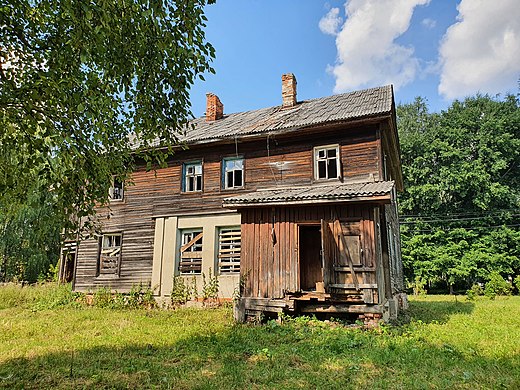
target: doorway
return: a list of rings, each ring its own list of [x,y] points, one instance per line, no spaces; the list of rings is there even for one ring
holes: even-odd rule
[[[316,282],[323,282],[323,277],[321,253],[321,234],[320,225],[299,225],[299,248],[300,270],[300,289],[304,291],[316,291]]]

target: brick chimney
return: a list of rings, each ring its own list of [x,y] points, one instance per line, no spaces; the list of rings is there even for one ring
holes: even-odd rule
[[[211,93],[206,93],[206,121],[214,121],[223,118],[223,105],[219,99],[215,94]]]
[[[296,90],[297,82],[295,77],[293,73],[282,74],[282,107],[287,108],[294,107],[297,103],[296,94]]]

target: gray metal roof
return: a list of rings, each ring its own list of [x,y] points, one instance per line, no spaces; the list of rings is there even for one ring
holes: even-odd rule
[[[262,190],[232,197],[223,199],[223,207],[246,207],[268,205],[283,205],[313,203],[327,203],[358,200],[368,200],[374,197],[387,197],[389,200],[394,185],[394,181],[381,181],[377,182],[353,183],[341,183],[318,185],[314,185],[302,187],[279,188],[267,190]]]
[[[223,118],[208,122],[205,117],[195,119],[189,122],[195,125],[193,129],[187,128],[184,134],[178,135],[179,142],[191,143],[208,142],[269,132],[296,129],[314,125],[337,122],[391,113],[393,100],[393,91],[391,85],[385,86],[298,102],[296,106],[289,108],[283,108],[279,106],[250,111],[231,114],[224,114]],[[159,146],[158,142],[153,146]]]

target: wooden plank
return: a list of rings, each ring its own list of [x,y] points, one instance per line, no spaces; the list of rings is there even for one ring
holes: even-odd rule
[[[358,291],[361,289],[377,289],[378,285],[374,283],[375,284],[367,283],[346,283],[342,284],[331,284],[330,287],[340,289],[355,289]]]
[[[340,304],[309,304],[311,305],[306,305],[300,308],[301,313],[321,313],[319,312],[328,313],[382,313],[383,311],[382,307],[378,305],[372,305]]]
[[[180,251],[181,253],[185,251],[195,244],[197,241],[203,237],[203,232],[200,233],[187,243],[185,245],[181,246]]]
[[[357,290],[359,290],[357,278],[349,251],[347,244],[343,235],[339,219],[337,219],[333,222],[336,224],[336,231],[340,233],[338,234],[339,238],[339,247],[340,253],[344,253],[347,257],[348,264],[351,272],[353,282],[356,287]]]

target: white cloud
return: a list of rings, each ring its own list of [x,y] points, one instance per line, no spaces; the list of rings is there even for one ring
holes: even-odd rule
[[[336,44],[338,56],[336,64],[328,68],[336,78],[335,92],[343,92],[357,88],[392,83],[397,89],[413,80],[419,68],[419,61],[414,56],[414,47],[407,47],[394,43],[396,39],[408,30],[415,6],[427,4],[430,0],[346,0],[345,9],[347,18],[341,29],[336,35]]]
[[[423,26],[429,29],[433,29],[436,25],[436,21],[430,18],[426,18],[422,20],[421,23]]]
[[[339,16],[339,12],[340,12],[339,8],[333,8],[319,21],[319,27],[322,32],[326,34],[332,35],[336,35],[338,33],[339,27],[344,20]]]
[[[514,89],[520,76],[520,8],[517,0],[461,0],[458,10],[458,21],[448,29],[442,41],[440,49],[441,74],[440,78],[439,93],[449,99],[460,98],[478,92],[494,94]]]

